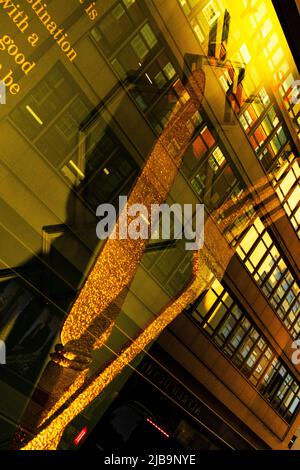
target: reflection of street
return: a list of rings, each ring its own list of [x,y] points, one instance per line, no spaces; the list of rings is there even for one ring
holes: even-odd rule
[[[49,307],[43,305],[39,299],[34,297],[33,293],[20,284],[18,281],[12,280],[5,283],[1,283],[2,291],[0,298],[1,306],[0,314],[1,318],[0,327],[0,338],[5,341],[7,348],[7,363],[9,367],[17,373],[24,376],[29,380],[34,380],[34,378],[39,371],[41,358],[46,356],[56,334],[58,325],[57,320],[52,314]],[[3,314],[1,317],[1,310]]]
[[[36,365],[44,349],[47,353],[56,334],[57,328],[57,322],[55,318],[53,318],[49,309],[45,308],[41,313],[41,314],[34,322],[26,332],[22,335],[18,341],[14,341],[15,346],[11,348],[8,360],[9,365],[13,364],[15,369],[23,370],[23,372],[27,372]]]

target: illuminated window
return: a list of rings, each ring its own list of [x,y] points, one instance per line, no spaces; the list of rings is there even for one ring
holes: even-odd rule
[[[187,15],[189,14],[191,10],[187,2],[187,0],[179,0],[179,2],[185,14]]]
[[[271,142],[271,146],[273,151],[276,156],[287,141],[287,138],[282,126],[276,131],[276,134],[272,140]]]
[[[275,107],[271,107],[268,113],[269,120],[271,121],[273,127],[276,128],[279,123],[279,119],[277,114],[274,108]]]
[[[219,147],[217,147],[212,153],[209,158],[209,163],[211,167],[214,171],[215,172],[219,171],[220,168],[225,164],[226,160],[223,153]]]
[[[300,177],[300,170],[299,163],[295,161],[290,168],[288,172],[284,173],[282,180],[280,180],[276,188],[276,191],[281,201],[285,211],[291,222],[300,239],[300,187],[299,183]]]
[[[194,141],[193,144],[193,152],[196,159],[198,159],[205,155],[206,151],[207,153],[207,148],[202,139],[201,139],[199,135]]]
[[[121,80],[125,80],[125,79],[127,75],[124,69],[120,63],[117,59],[113,59],[111,63],[113,67],[113,68],[117,74],[120,79]]]
[[[266,116],[262,122],[262,126],[267,136],[269,136],[273,130],[273,126],[269,118],[267,117]]]
[[[273,55],[272,57],[273,63],[276,67],[278,65],[281,60],[284,56],[283,49],[281,48],[279,48]]]
[[[227,70],[221,75],[220,79],[219,79],[226,93],[228,91],[233,82],[229,74],[228,70]]]
[[[278,43],[279,41],[278,37],[276,33],[274,33],[271,37],[267,45],[268,52],[270,53]]]
[[[261,28],[261,30],[263,37],[266,37],[272,29],[272,23],[270,19],[267,19]]]
[[[161,133],[167,123],[175,103],[181,101],[175,89],[170,89],[169,85],[176,81],[175,59],[159,44],[158,37],[155,27],[141,10],[138,2],[129,0],[118,5],[122,8],[115,7],[111,14],[115,11],[113,18],[119,18],[126,16],[130,21],[130,33],[123,31],[118,42],[111,44],[103,34],[103,20],[108,21],[105,15],[91,31],[91,35],[99,48],[108,56],[113,69],[120,80],[126,81],[132,85],[127,91],[133,98],[139,110],[145,114],[150,124],[157,135]]]
[[[218,19],[220,15],[220,11],[218,9],[214,0],[212,0],[202,9],[203,13],[207,21],[210,26]]]
[[[258,24],[262,20],[267,13],[267,9],[265,3],[260,3],[262,4],[257,5],[255,14],[255,18]]]
[[[137,55],[137,57],[141,60],[145,58],[149,51],[149,50],[142,39],[140,35],[138,35],[134,37],[131,42],[131,45],[134,51]]]
[[[268,94],[265,88],[261,88],[258,93],[261,100],[264,105],[264,106],[268,106],[270,102],[270,99]]]
[[[267,136],[262,126],[259,126],[254,132],[255,139],[259,146],[262,146],[266,140],[267,138]]]
[[[244,63],[247,64],[250,62],[251,58],[251,56],[246,45],[247,44],[243,44],[240,48],[240,50]]]
[[[240,121],[244,129],[244,130],[249,131],[254,124],[257,120],[258,117],[252,105],[250,105],[247,109],[240,117]]]
[[[163,68],[163,70],[165,74],[169,81],[170,80],[176,75],[176,72],[173,66],[169,61]]]
[[[158,88],[162,88],[167,82],[166,78],[162,72],[159,72],[159,73],[155,75],[154,80],[155,83],[157,84]]]
[[[157,39],[154,34],[149,24],[147,24],[141,29],[141,33],[146,42],[150,49],[152,49],[157,43]]]
[[[91,30],[90,35],[106,56],[112,57],[111,56],[119,47],[124,45],[142,22],[145,16],[137,2],[132,0],[122,0],[111,10],[107,14],[103,15]],[[151,37],[151,27],[147,24],[142,27],[142,36],[146,42],[149,41],[149,48],[152,49],[151,41],[156,40]]]

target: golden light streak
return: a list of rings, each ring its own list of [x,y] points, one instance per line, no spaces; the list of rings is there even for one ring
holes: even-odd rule
[[[74,395],[77,390],[83,385],[86,379],[87,374],[87,370],[81,372],[69,388],[57,402],[53,404],[53,405],[50,412],[43,418],[42,419],[39,425],[39,427],[43,425],[52,415],[58,411],[61,406],[70,398]]]
[[[38,123],[39,124],[42,126],[43,124],[43,122],[39,117],[33,110],[29,105],[26,105],[26,108],[27,110],[33,117]]]
[[[80,177],[83,178],[85,177],[84,173],[80,170],[78,166],[72,161],[74,160],[70,160],[69,162],[70,164]]]

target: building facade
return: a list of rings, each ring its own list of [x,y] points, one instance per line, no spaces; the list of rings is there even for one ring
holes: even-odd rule
[[[6,347],[6,364],[0,365],[1,403],[1,448],[11,447],[20,425],[33,438],[37,433],[35,419],[55,405],[50,394],[58,398],[57,385],[49,373],[50,355],[63,340],[60,335],[74,303],[82,291],[105,244],[96,237],[97,206],[109,202],[117,208],[119,195],[131,195],[153,150],[169,130],[174,114],[182,117],[192,102],[187,84],[190,76],[199,69],[205,78],[201,103],[182,123],[190,134],[166,203],[204,204],[206,217],[204,247],[201,260],[204,272],[200,291],[158,337],[153,336],[147,345],[66,428],[59,448],[75,448],[74,439],[83,427],[98,429],[112,410],[133,400],[146,409],[144,417],[161,424],[182,448],[285,449],[297,445],[297,431],[300,426],[300,368],[293,358],[300,329],[300,251],[299,122],[298,71],[270,0],[237,1],[217,0],[106,0],[98,4],[98,16],[91,21],[76,2],[48,0],[48,9],[72,39],[78,57],[72,62],[57,48],[33,11],[28,11],[29,19],[42,38],[33,52],[1,8],[1,33],[11,34],[24,45],[24,54],[37,64],[29,77],[20,75],[10,56],[2,52],[2,64],[12,67],[22,89],[17,96],[7,96],[6,105],[0,105],[1,158],[0,337]],[[161,314],[167,305],[175,301],[188,287],[193,271],[193,253],[185,250],[185,240],[150,239],[127,287],[113,303],[115,320],[103,345],[90,347],[84,381],[98,375]],[[171,165],[183,148],[180,133],[173,134],[165,145]],[[70,358],[70,375],[65,390],[80,377]],[[146,183],[151,186],[158,176],[153,171]],[[86,327],[90,339],[95,332]],[[153,390],[152,412],[149,397]]]

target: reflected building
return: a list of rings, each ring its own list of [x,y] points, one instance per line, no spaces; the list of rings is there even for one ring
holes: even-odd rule
[[[118,205],[119,195],[131,195],[155,147],[162,141],[174,116],[183,116],[192,100],[188,86],[190,77],[199,69],[204,76],[202,100],[184,122],[190,139],[183,144],[181,135],[172,135],[164,148],[171,162],[184,152],[166,199],[169,204],[204,204],[206,212],[204,261],[205,281],[198,293],[160,335],[150,338],[146,346],[99,395],[67,425],[59,445],[63,449],[75,448],[74,439],[85,426],[91,434],[90,445],[110,446],[109,442],[99,442],[100,430],[110,426],[112,439],[119,435],[118,445],[141,443],[141,436],[159,446],[155,433],[162,430],[172,438],[172,448],[194,449],[285,449],[297,445],[300,400],[299,365],[291,361],[300,330],[299,259],[300,214],[299,161],[300,106],[295,81],[300,77],[271,0],[231,2],[226,0],[107,0],[99,5],[99,16],[92,22],[67,2],[48,0],[49,10],[56,12],[79,54],[71,64],[41,29],[41,41],[29,58],[38,62],[30,77],[20,78],[21,92],[17,97],[9,97],[5,106],[0,105],[1,151],[0,340],[6,344],[6,364],[1,365],[1,449],[10,448],[22,428],[26,441],[38,434],[42,418],[51,423],[53,409],[59,413],[129,345],[188,287],[192,274],[192,253],[185,250],[185,240],[149,240],[125,290],[113,301],[113,315],[106,310],[102,318],[109,335],[97,345],[94,329],[86,327],[92,348],[67,350],[61,333],[106,244],[96,237],[96,208],[103,203]],[[62,377],[49,373],[50,358],[64,368]],[[78,379],[80,383],[68,399],[54,406]],[[119,438],[123,420],[134,423],[121,432],[127,438]],[[10,31],[9,21],[2,13],[3,31]],[[31,11],[33,24],[38,21]]]

